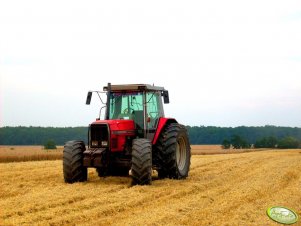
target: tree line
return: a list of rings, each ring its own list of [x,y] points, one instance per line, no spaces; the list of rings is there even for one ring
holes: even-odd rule
[[[82,140],[87,142],[88,131],[88,127],[31,127],[27,127],[20,126],[16,127],[0,127],[0,145],[43,145],[50,140],[54,141],[56,145],[63,145],[66,141],[73,140]]]
[[[272,136],[260,138],[261,139],[256,140],[255,144],[250,144],[249,142],[238,135],[233,135],[230,140],[224,139],[222,143],[222,147],[225,149],[233,148],[235,149],[256,148],[273,148],[288,149],[301,148],[301,141],[293,137],[289,136],[284,137],[280,139],[275,138],[277,137]]]
[[[239,127],[226,127],[204,126],[186,126],[188,131],[191,144],[222,144],[226,139],[231,145],[231,141],[235,140],[250,145],[252,144],[259,147],[261,143],[275,142],[273,140],[277,140],[277,144],[284,138],[288,139],[288,138],[296,140],[299,142],[301,141],[301,128],[293,127],[280,127],[274,126],[252,127],[241,126]],[[20,126],[16,127],[0,127],[0,145],[42,145],[49,140],[53,140],[58,145],[62,145],[69,140],[82,140],[87,143],[88,131],[88,127],[27,127]]]
[[[187,126],[189,134],[191,144],[222,144],[225,139],[230,141],[234,136],[238,136],[246,142],[250,144],[255,144],[259,140],[263,138],[270,137],[274,137],[280,139],[287,137],[292,137],[300,141],[301,141],[301,128],[295,127],[282,127],[267,125],[268,126],[254,127],[248,127],[244,126],[236,127],[222,127],[206,126],[208,127],[202,126]]]

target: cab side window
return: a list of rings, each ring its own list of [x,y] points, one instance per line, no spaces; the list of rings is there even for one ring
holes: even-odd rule
[[[160,94],[157,92],[153,92],[155,93],[147,93],[146,97],[147,103],[147,117],[149,117],[148,129],[149,128],[156,128],[160,116],[162,115],[159,103],[160,103],[159,98],[161,98]]]

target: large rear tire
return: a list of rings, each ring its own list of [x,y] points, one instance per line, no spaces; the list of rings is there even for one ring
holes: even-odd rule
[[[132,165],[131,169],[132,181],[132,185],[147,185],[151,184],[152,180],[152,147],[151,142],[147,139],[135,139],[133,140],[132,153]]]
[[[160,178],[168,177],[175,179],[183,179],[187,177],[189,172],[190,166],[191,150],[187,131],[184,126],[177,123],[171,123],[164,129],[159,138],[156,151],[159,161],[160,166],[158,172]]]
[[[168,177],[167,170],[165,166],[164,168],[165,163],[164,158],[165,160],[164,143],[164,136],[166,129],[167,128],[163,129],[153,150],[153,165],[155,165],[157,170],[159,179],[163,179],[167,177]]]
[[[84,142],[80,141],[70,141],[65,144],[63,154],[63,167],[64,179],[66,183],[82,182],[87,181],[87,168],[83,166],[83,153],[85,150],[85,146]]]

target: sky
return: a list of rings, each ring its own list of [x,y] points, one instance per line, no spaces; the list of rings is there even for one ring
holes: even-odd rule
[[[100,1],[54,0],[50,1],[16,0],[4,1],[0,0],[0,126],[53,126],[57,127],[86,126],[97,118],[101,104],[94,95],[90,106],[84,104],[88,90],[100,90],[109,82],[116,84],[144,83],[162,86],[169,90],[170,104],[165,105],[165,116],[176,118],[182,124],[194,126],[220,126],[224,127],[273,125],[280,126],[301,127],[301,1],[280,0],[225,1],[221,0],[203,1],[179,1],[175,0],[157,1]]]

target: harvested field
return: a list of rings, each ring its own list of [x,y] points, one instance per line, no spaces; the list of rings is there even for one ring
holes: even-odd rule
[[[52,160],[62,159],[62,153],[63,147],[61,146],[57,146],[57,149],[51,150],[45,150],[43,146],[0,146],[0,163],[9,162],[14,162],[31,161]]]
[[[227,154],[240,153],[247,152],[256,151],[267,150],[265,149],[227,149],[223,149],[221,145],[191,145],[191,148],[192,154],[196,155],[219,154]]]
[[[0,146],[0,163],[11,162],[35,161],[48,160],[55,160],[62,159],[63,146],[57,146],[57,149],[53,150],[46,150],[41,146]],[[253,151],[258,151],[258,149],[242,149],[238,150],[234,149],[222,149],[220,145],[192,145],[192,154],[196,155],[219,154],[226,154],[239,153]]]
[[[295,209],[301,216],[301,150],[274,150],[270,151],[252,152],[225,155],[193,155],[189,179],[179,181],[167,179],[157,181],[155,174],[152,186],[130,186],[131,179],[127,177],[116,177],[98,178],[94,169],[89,170],[89,181],[84,183],[65,184],[62,175],[62,160],[0,164],[0,225],[232,225],[279,225],[270,220],[266,215],[266,208],[275,205],[282,205]]]

